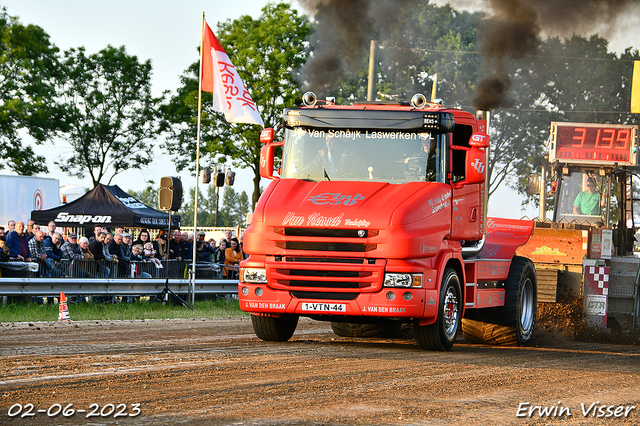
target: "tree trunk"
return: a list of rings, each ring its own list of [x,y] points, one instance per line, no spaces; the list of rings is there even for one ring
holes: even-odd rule
[[[252,196],[252,203],[251,208],[252,212],[255,211],[255,208],[259,198],[261,194],[260,185],[261,175],[260,177],[259,168],[257,164],[256,163],[256,167],[253,168],[254,172],[254,179],[253,177],[254,188]]]

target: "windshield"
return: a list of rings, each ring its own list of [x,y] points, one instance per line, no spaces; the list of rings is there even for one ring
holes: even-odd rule
[[[286,129],[281,178],[294,178],[314,181],[329,180],[362,181],[366,180],[399,183],[418,181],[444,182],[443,144],[445,139],[444,135],[435,135],[425,132],[344,130],[326,129]]]
[[[557,211],[558,215],[557,220],[564,219],[568,221],[578,220],[579,222],[598,223],[604,215],[604,201],[605,183],[602,179],[595,175],[578,172],[573,172],[571,175],[563,176]]]

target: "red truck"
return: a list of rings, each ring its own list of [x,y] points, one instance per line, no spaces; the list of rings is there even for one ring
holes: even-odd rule
[[[489,144],[485,121],[463,110],[445,108],[416,94],[410,102],[361,102],[346,106],[319,100],[309,92],[303,98],[304,106],[283,110],[284,141],[274,141],[274,129],[264,129],[261,134],[260,174],[271,181],[257,203],[250,226],[244,234],[244,248],[249,257],[240,264],[239,298],[241,309],[251,313],[253,328],[260,340],[285,341],[292,337],[300,316],[330,322],[337,335],[365,336],[372,331],[393,334],[404,324],[411,324],[415,340],[421,349],[450,350],[460,329],[473,340],[492,341],[497,326],[508,329],[514,343],[523,344],[531,339],[536,317],[537,293],[534,263],[513,253],[530,238],[533,222],[485,217],[486,152]],[[278,173],[274,175],[275,149],[280,149]]]

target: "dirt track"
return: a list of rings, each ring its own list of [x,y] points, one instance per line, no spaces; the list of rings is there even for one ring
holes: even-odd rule
[[[111,424],[268,425],[307,425],[582,424],[640,424],[640,351],[638,346],[581,343],[540,332],[528,348],[494,347],[457,342],[450,353],[422,352],[412,340],[382,340],[337,338],[328,324],[302,319],[292,340],[283,344],[258,341],[247,318],[236,319],[12,324],[0,324],[0,424],[33,425]],[[139,403],[140,414],[135,417],[101,416],[86,418],[88,412],[50,418],[43,410],[56,411],[58,405],[109,413],[111,403],[124,414],[134,413]],[[582,415],[581,403],[588,407],[595,403],[626,407],[627,417],[608,419]],[[539,411],[528,417],[530,406],[570,409],[571,415],[538,417]],[[28,403],[35,404],[33,418],[9,417],[8,412],[13,405],[13,413],[29,411]],[[519,409],[527,415],[523,418],[516,415]]]

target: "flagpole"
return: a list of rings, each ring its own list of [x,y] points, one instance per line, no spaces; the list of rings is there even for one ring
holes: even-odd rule
[[[198,77],[198,98],[197,127],[196,150],[196,177],[194,197],[194,222],[193,232],[194,236],[193,240],[191,286],[191,303],[193,306],[195,299],[196,254],[197,234],[198,190],[199,192],[198,186],[200,175],[199,167],[200,149],[201,127],[202,93],[202,87],[203,49],[203,45],[205,25],[205,15],[203,10],[202,15],[202,23],[200,57],[200,63]]]

